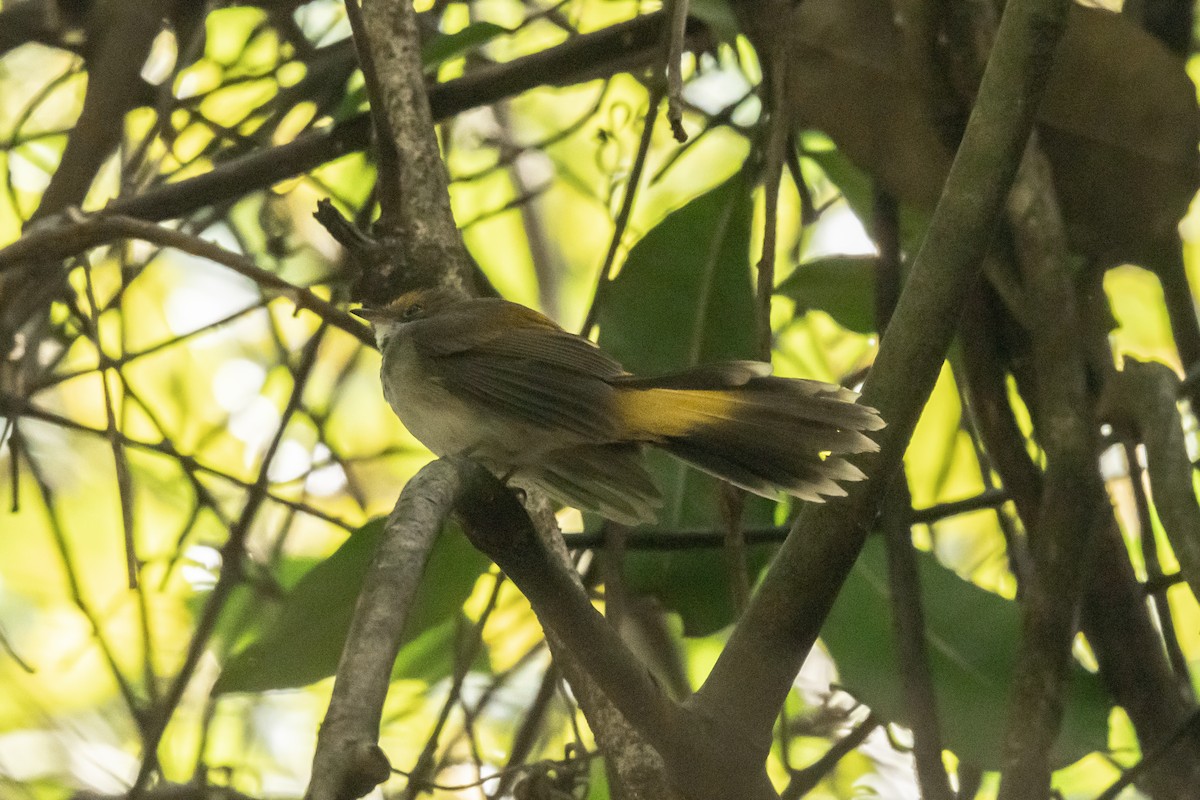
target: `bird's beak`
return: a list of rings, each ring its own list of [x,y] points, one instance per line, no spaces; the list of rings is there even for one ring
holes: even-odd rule
[[[386,313],[381,309],[365,306],[352,310],[349,313],[362,319],[370,323],[373,323],[382,318]]]

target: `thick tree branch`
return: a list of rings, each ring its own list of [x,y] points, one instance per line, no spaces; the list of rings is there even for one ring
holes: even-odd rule
[[[320,729],[307,800],[351,800],[364,795],[389,777],[390,765],[377,744],[382,710],[407,617],[434,541],[462,493],[461,481],[454,465],[441,459],[426,466],[407,483],[385,525],[379,548],[366,575],[340,661],[328,712]]]
[[[1074,498],[1095,496],[1099,488],[1097,430],[1092,414],[1077,302],[1065,232],[1046,159],[1031,139],[1008,206],[1032,315],[1040,442],[1046,454],[1047,463],[1041,505],[1030,539],[1034,568],[1025,592],[1022,635],[1005,733],[1000,799],[1013,800],[1049,797],[1051,768],[1050,759],[1063,715],[1063,696],[1072,660],[1071,647],[1076,630],[1093,534],[1100,521],[1096,503],[1074,503]]]
[[[474,501],[459,508],[472,544],[492,558],[523,592],[546,630],[560,641],[587,670],[613,704],[662,757],[671,780],[691,800],[724,800],[731,797],[767,800],[777,797],[761,761],[754,765],[742,754],[734,753],[716,732],[671,702],[646,669],[594,607],[567,564],[554,557],[537,532],[524,509],[494,475],[472,462],[462,462],[459,467],[465,495]]]
[[[387,130],[376,131],[378,136],[391,138],[379,144],[386,157],[381,159],[381,184],[380,197],[389,199],[377,224],[380,238],[393,253],[391,266],[359,283],[356,294],[367,302],[388,302],[406,289],[441,284],[469,294],[471,263],[451,212],[446,169],[441,157],[425,85],[420,36],[413,3],[364,0],[361,23],[355,35],[365,35],[367,42],[356,42],[360,57],[371,61],[363,67],[370,80],[368,88],[379,92],[370,96],[376,119],[386,120]]]
[[[730,736],[749,740],[765,755],[770,743],[771,724],[861,548],[882,491],[898,467],[918,417],[934,383],[1029,136],[1054,49],[1064,26],[1068,3],[1063,0],[1010,0],[960,149],[927,234],[863,392],[863,402],[877,408],[889,425],[880,434],[881,453],[857,462],[874,480],[852,485],[846,500],[806,507],[768,571],[754,600],[691,706],[703,715],[721,721]]]

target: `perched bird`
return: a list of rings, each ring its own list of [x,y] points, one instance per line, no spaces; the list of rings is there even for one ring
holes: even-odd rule
[[[864,433],[885,426],[875,409],[856,404],[854,391],[816,381],[770,377],[770,364],[743,360],[702,366],[658,378],[631,375],[590,340],[566,331],[541,313],[498,298],[467,298],[441,288],[408,292],[384,308],[364,308],[354,313],[371,322],[382,357],[383,394],[408,431],[438,456],[465,455],[518,484],[538,487],[560,502],[629,525],[653,520],[661,495],[642,463],[643,445],[654,445],[696,467],[756,494],[776,498],[779,490],[813,502],[846,493],[836,482],[863,479],[863,472],[839,456],[879,449]]]

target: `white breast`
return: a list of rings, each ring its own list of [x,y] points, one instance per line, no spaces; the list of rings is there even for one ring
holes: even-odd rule
[[[399,334],[387,342],[381,375],[385,399],[411,434],[437,455],[442,456],[468,452],[478,447],[482,427],[473,408],[432,380],[420,370],[414,344],[409,337]]]

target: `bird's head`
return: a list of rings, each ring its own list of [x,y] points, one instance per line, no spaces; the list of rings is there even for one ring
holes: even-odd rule
[[[428,288],[409,291],[382,307],[365,306],[350,313],[366,320],[371,324],[379,350],[383,349],[386,341],[390,339],[406,325],[429,317],[464,299],[458,294],[445,288]]]

